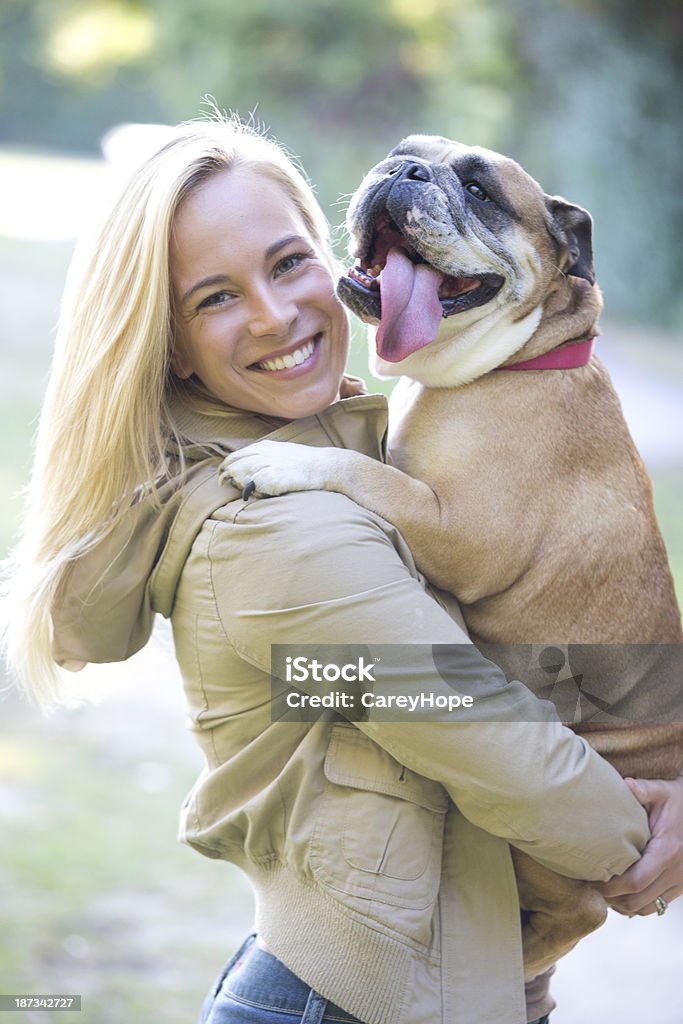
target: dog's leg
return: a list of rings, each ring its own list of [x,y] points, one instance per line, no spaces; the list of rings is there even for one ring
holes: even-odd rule
[[[429,551],[443,551],[437,537],[443,538],[446,527],[441,521],[441,506],[435,494],[428,485],[374,459],[353,450],[312,446],[287,442],[263,440],[242,448],[228,456],[221,465],[220,474],[245,490],[252,483],[248,493],[258,496],[272,496],[300,490],[328,490],[341,493],[394,524],[408,541],[418,563],[428,572],[433,560],[435,572],[439,568]]]
[[[570,951],[580,939],[602,925],[607,917],[607,906],[601,895],[588,883],[563,877],[551,871],[513,847],[512,852],[523,917],[522,935],[525,977],[529,980],[542,973]]]

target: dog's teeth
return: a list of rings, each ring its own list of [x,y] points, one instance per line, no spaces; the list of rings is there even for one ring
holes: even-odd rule
[[[357,281],[368,289],[377,290],[379,286],[378,277],[381,272],[382,267],[378,264],[371,268],[364,269],[361,265],[357,264],[348,270],[348,274],[351,278]]]

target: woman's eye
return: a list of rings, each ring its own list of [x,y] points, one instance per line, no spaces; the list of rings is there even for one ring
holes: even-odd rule
[[[221,305],[229,300],[233,297],[231,292],[226,291],[220,291],[211,294],[202,300],[199,304],[197,308],[200,309]]]
[[[490,201],[490,197],[484,188],[476,181],[472,180],[464,184],[464,189],[480,201],[486,202]]]
[[[312,257],[313,253],[295,253],[283,257],[278,263],[276,269],[276,273],[287,273],[298,268],[307,260]]]

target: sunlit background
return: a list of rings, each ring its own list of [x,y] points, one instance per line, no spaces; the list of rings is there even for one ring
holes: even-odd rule
[[[607,306],[598,350],[613,374],[630,426],[653,475],[656,503],[681,594],[683,587],[682,473],[683,335],[683,179],[681,99],[683,92],[683,8],[678,0],[328,0],[192,0],[0,0],[0,367],[5,384],[0,412],[1,549],[6,550],[15,535],[31,459],[31,440],[47,374],[62,283],[74,241],[95,211],[110,178],[163,136],[163,125],[194,118],[216,105],[270,128],[304,164],[335,227],[343,222],[344,201],[367,168],[408,132],[433,132],[498,149],[519,160],[546,188],[588,208],[595,218],[596,263]],[[0,706],[0,993],[83,993],[83,1012],[58,1015],[60,1023],[105,1024],[162,1019],[173,1024],[194,1020],[211,977],[250,926],[251,898],[238,873],[175,844],[177,809],[201,764],[183,724],[180,686],[165,635],[130,665],[109,667],[90,675],[98,703],[44,720],[9,692]],[[677,905],[661,921],[614,921],[563,962],[556,981],[560,1005],[552,1023],[680,1024],[682,1017],[683,918]],[[356,334],[353,371],[366,373],[362,332]],[[16,1015],[23,1022],[51,1020],[43,1013]]]

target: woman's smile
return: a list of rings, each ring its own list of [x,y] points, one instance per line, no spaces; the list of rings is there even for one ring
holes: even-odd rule
[[[308,230],[303,215],[279,183],[260,172],[238,166],[217,173],[181,204],[175,220],[170,259],[176,326],[173,370],[182,380],[194,376],[219,400],[233,407],[293,420],[320,412],[337,398],[348,352],[348,325],[345,313],[336,296],[328,257]]]
[[[320,347],[321,335],[317,334],[314,338],[308,340],[303,343],[296,343],[288,348],[273,354],[253,364],[248,368],[273,373],[280,373],[283,377],[286,371],[295,370],[299,373],[307,372],[315,361],[312,357],[317,356]]]

